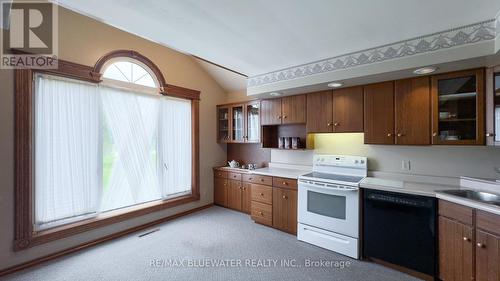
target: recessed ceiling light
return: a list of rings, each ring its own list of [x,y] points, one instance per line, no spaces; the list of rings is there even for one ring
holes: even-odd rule
[[[414,70],[413,73],[419,75],[423,75],[432,73],[436,71],[437,69],[437,67],[431,66],[426,66],[428,67],[424,67]]]
[[[332,82],[326,85],[331,88],[336,88],[340,87],[344,85],[342,82]]]
[[[279,92],[271,92],[270,95],[273,96],[280,96],[283,94]]]

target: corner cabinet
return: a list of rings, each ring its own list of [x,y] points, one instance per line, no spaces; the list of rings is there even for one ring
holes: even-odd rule
[[[474,145],[481,145],[485,144],[485,125],[484,127],[485,106],[484,69],[477,69],[432,76],[432,85],[431,89],[432,97],[432,144]]]
[[[221,105],[217,105],[217,142],[222,143],[259,143],[261,139],[260,134],[260,105],[259,101],[251,101],[251,102],[235,104]]]

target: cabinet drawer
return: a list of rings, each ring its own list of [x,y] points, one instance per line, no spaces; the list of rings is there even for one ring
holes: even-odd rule
[[[252,184],[251,189],[251,200],[259,202],[268,204],[272,204],[272,187],[260,185],[258,184]]]
[[[454,203],[449,202],[444,200],[439,200],[439,215],[447,217],[458,221],[468,225],[472,225],[473,217],[473,209],[471,208]]]
[[[214,170],[214,176],[220,178],[227,178],[227,176],[228,172],[226,171],[218,170]]]
[[[251,204],[251,216],[254,221],[263,224],[267,225],[272,226],[272,205],[252,201]]]
[[[273,177],[273,186],[287,189],[292,189],[296,190],[297,188],[297,180],[285,178],[275,177]]]
[[[265,176],[250,174],[244,174],[243,177],[243,181],[248,182],[271,186],[273,181],[272,178],[273,177]]]
[[[476,223],[477,227],[493,234],[500,235],[500,216],[498,215],[483,211],[477,209],[476,214]]]
[[[237,181],[241,180],[242,176],[240,173],[229,172],[228,174],[228,178],[234,180],[239,180]]]

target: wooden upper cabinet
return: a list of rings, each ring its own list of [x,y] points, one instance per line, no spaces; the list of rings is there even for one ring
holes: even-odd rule
[[[341,133],[344,132],[363,132],[363,86],[353,87],[335,90],[333,92],[333,132]]]
[[[394,144],[395,140],[394,127],[394,82],[391,81],[364,86],[364,144]]]
[[[474,239],[472,227],[441,216],[439,218],[439,278],[444,281],[467,281],[474,280]]]
[[[262,100],[261,103],[261,125],[277,125],[281,124],[282,108],[282,99],[270,99],[266,100]]]
[[[292,96],[288,96],[281,99],[281,116],[282,124],[291,124],[306,123],[306,95],[296,95]]]
[[[485,102],[484,69],[477,69],[475,70],[467,70],[432,76],[432,141],[433,144],[452,144],[475,145],[481,145],[485,144]]]
[[[333,130],[333,101],[332,90],[327,90],[329,91],[324,91],[312,93],[307,94],[307,109],[306,128],[308,133],[331,133]]]
[[[402,145],[428,145],[431,143],[430,130],[430,81],[429,77],[414,78],[395,81],[395,130],[396,136],[395,143]]]
[[[230,107],[228,106],[217,106],[217,142],[224,143],[230,142],[231,141],[230,130],[231,123],[230,122]]]

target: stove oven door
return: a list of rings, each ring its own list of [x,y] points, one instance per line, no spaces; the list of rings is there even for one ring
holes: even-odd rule
[[[358,238],[359,206],[359,191],[357,187],[347,187],[343,188],[337,185],[311,181],[299,180],[298,211],[298,219],[299,223],[308,225],[356,238]]]

